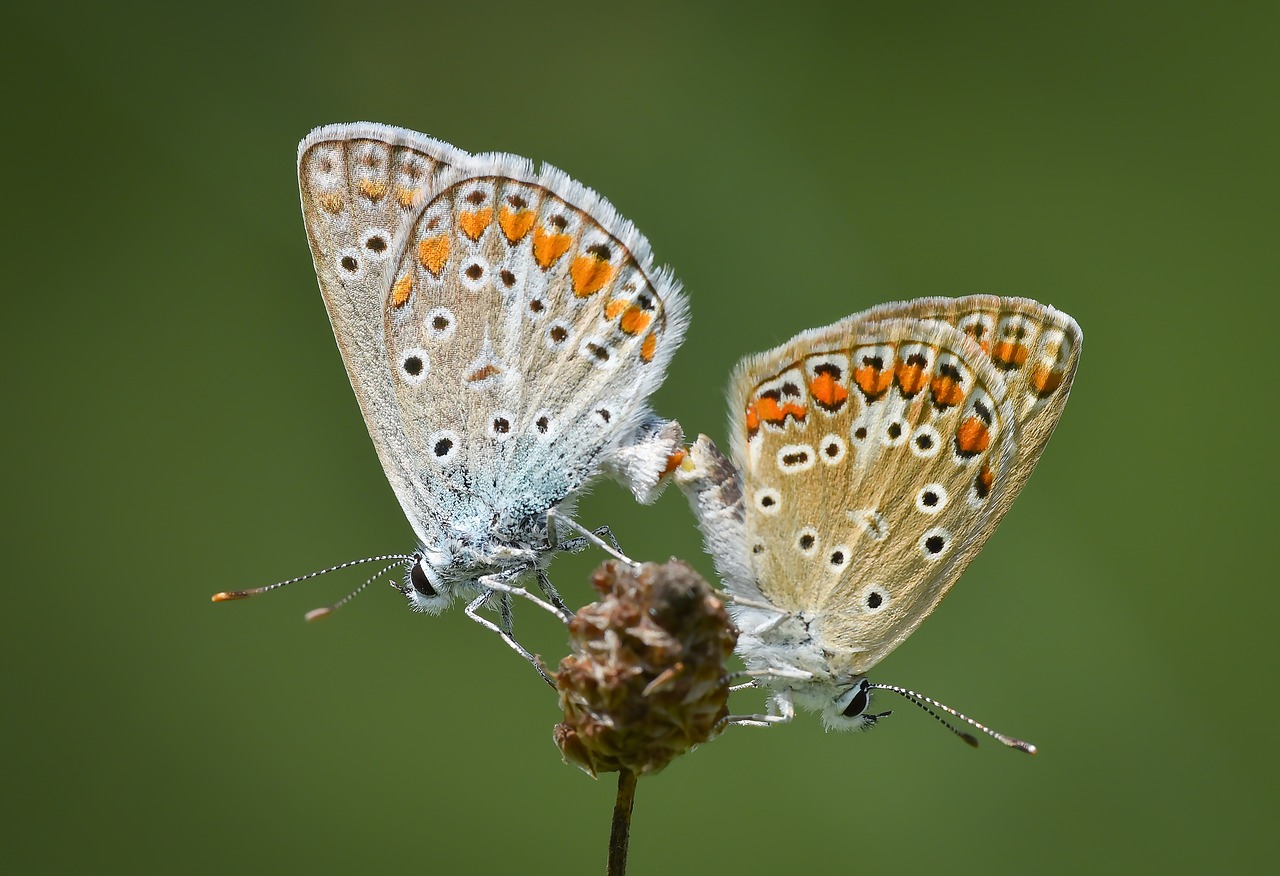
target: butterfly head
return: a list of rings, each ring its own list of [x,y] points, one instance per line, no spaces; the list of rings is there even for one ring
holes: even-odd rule
[[[872,686],[866,678],[857,678],[850,686],[840,691],[833,697],[828,697],[822,709],[823,722],[828,730],[850,731],[865,730],[872,726],[881,718],[888,716],[892,712],[886,712],[877,714],[869,711]]]
[[[422,548],[415,552],[406,569],[405,583],[401,590],[408,597],[411,609],[435,615],[447,609],[457,594],[460,584],[467,578],[458,574],[461,556],[455,545],[446,542],[439,548]]]

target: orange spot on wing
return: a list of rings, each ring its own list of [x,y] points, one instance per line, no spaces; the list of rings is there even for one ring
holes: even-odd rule
[[[397,187],[395,195],[396,200],[400,207],[407,210],[417,205],[420,201],[422,194],[421,189],[414,189],[403,187]]]
[[[975,493],[979,499],[986,499],[990,493],[993,485],[994,477],[989,464],[985,462],[974,481]]]
[[[630,305],[623,313],[618,326],[628,335],[637,335],[647,327],[652,320],[652,316],[636,305]]]
[[[913,397],[923,389],[926,383],[924,368],[926,361],[923,356],[916,354],[911,356],[904,362],[897,363],[895,370],[895,375],[903,395],[909,398]]]
[[[769,424],[779,426],[783,425],[788,417],[800,422],[805,420],[806,412],[803,406],[792,403],[779,404],[777,400],[769,396],[763,396],[756,401],[755,406],[760,419]]]
[[[1036,368],[1031,377],[1031,384],[1039,397],[1043,398],[1049,396],[1061,386],[1065,377],[1064,373],[1060,371],[1055,371],[1042,365]]]
[[[479,382],[502,373],[501,369],[492,364],[486,364],[466,377],[467,382]]]
[[[584,298],[599,291],[607,285],[616,272],[616,267],[590,253],[577,257],[570,268],[570,275],[574,293],[578,298]]]
[[[749,437],[754,435],[758,432],[760,420],[757,404],[753,402],[747,406],[746,413],[746,423]]]
[[[534,258],[543,270],[549,269],[568,249],[573,241],[570,235],[548,231],[545,227],[540,227],[534,232],[533,249]]]
[[[986,450],[990,443],[990,433],[985,423],[979,418],[974,415],[964,420],[958,429],[955,441],[957,453],[962,457],[970,458]]]
[[[357,189],[359,193],[369,201],[375,202],[381,199],[385,194],[387,190],[387,183],[368,179],[361,179],[357,184]]]
[[[533,211],[528,209],[514,210],[504,206],[499,211],[499,224],[507,240],[513,244],[524,238],[532,227],[536,217]]]
[[[470,240],[477,241],[491,223],[493,211],[491,207],[474,211],[460,211],[458,225],[463,232]]]
[[[605,311],[606,318],[610,320],[614,319],[627,308],[628,302],[623,299],[612,299],[606,304]]]
[[[418,247],[418,256],[422,265],[435,276],[440,276],[449,257],[451,244],[449,235],[441,234],[421,240]]]
[[[990,355],[994,364],[1005,370],[1020,367],[1025,363],[1029,355],[1029,349],[1024,345],[1009,341],[1001,341],[993,346]]]
[[[854,381],[867,397],[871,400],[878,398],[884,394],[892,384],[893,376],[892,370],[886,369],[879,365],[865,363],[854,370]]]
[[[651,333],[645,339],[642,343],[641,350],[641,357],[644,362],[652,362],[656,351],[656,346],[657,340],[656,335]]]
[[[398,309],[404,306],[409,300],[412,292],[413,280],[412,271],[405,274],[393,284],[390,304],[391,302],[392,307]]]
[[[810,381],[809,388],[811,394],[821,407],[829,411],[836,411],[843,405],[847,398],[848,392],[835,378],[830,372],[825,371],[818,374]]]
[[[950,374],[942,373],[932,379],[930,387],[935,404],[943,407],[959,405],[963,400],[965,394],[959,380]]]
[[[336,214],[342,211],[344,207],[344,200],[340,194],[333,193],[320,194],[317,200],[322,209],[331,214]]]

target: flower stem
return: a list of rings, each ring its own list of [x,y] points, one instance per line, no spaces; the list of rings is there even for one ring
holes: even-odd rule
[[[623,769],[619,772],[617,796],[613,813],[606,874],[610,876],[625,876],[627,861],[631,820],[638,776],[632,771]]]

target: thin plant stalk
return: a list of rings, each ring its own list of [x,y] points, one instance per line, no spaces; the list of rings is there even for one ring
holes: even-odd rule
[[[625,876],[628,854],[630,828],[638,776],[632,771],[624,769],[619,771],[617,796],[613,813],[606,874],[610,876]]]

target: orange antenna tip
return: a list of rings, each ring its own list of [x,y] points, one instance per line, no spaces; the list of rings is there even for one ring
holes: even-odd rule
[[[327,616],[333,612],[333,607],[322,607],[320,608],[312,609],[305,614],[305,620],[308,622],[314,621]]]
[[[218,602],[231,601],[244,599],[254,594],[254,591],[224,591],[213,594],[211,601]]]

